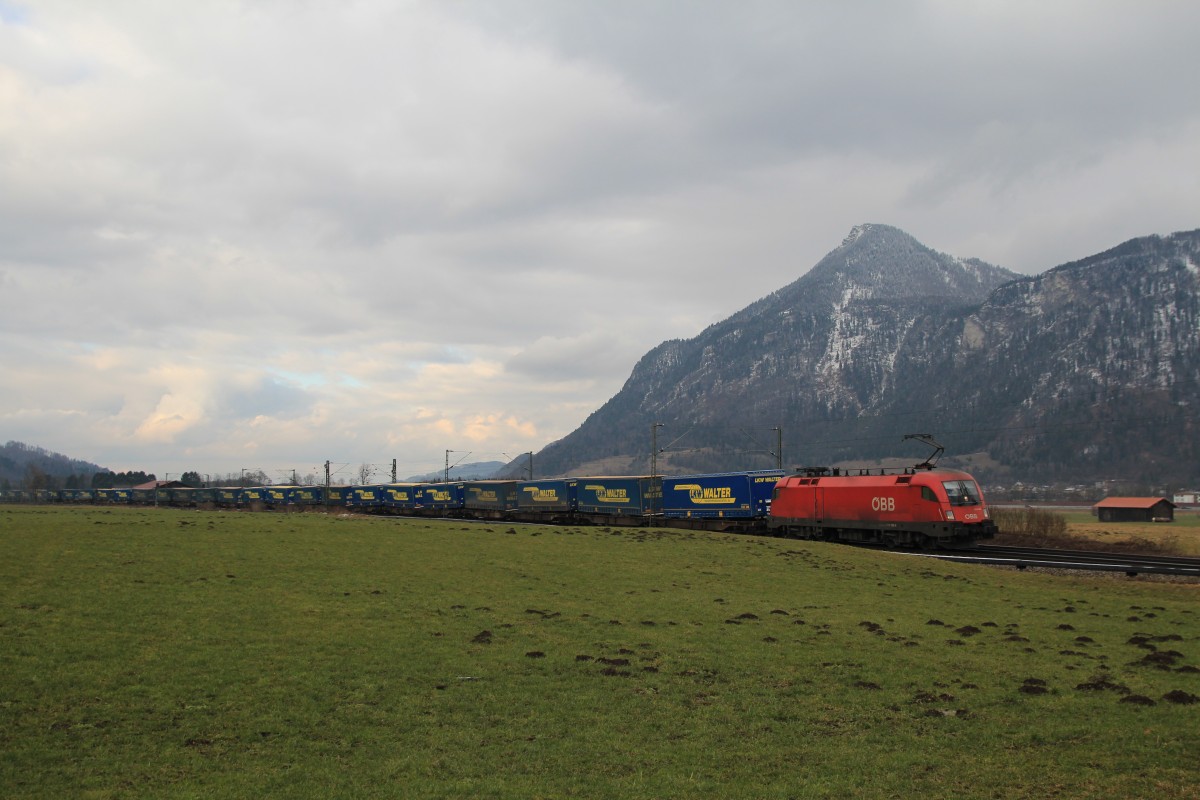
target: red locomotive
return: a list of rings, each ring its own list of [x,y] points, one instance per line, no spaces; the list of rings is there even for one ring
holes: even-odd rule
[[[996,529],[978,485],[971,475],[961,471],[934,469],[933,463],[943,449],[926,434],[915,434],[904,437],[918,439],[938,448],[934,456],[915,467],[891,474],[833,469],[813,467],[779,481],[774,490],[768,525],[775,532],[800,538],[902,546],[959,546],[995,536]]]

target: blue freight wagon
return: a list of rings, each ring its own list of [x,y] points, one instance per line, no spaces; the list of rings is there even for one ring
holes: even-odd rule
[[[289,501],[289,494],[292,489],[297,487],[289,486],[270,486],[264,488],[266,506],[272,509],[286,507]]]
[[[408,483],[385,484],[381,487],[381,500],[384,507],[403,512],[413,511],[417,506],[416,490],[419,484]]]
[[[517,507],[518,482],[514,480],[482,480],[478,481],[465,481],[464,486],[464,507],[469,510],[499,512],[514,511]]]
[[[200,506],[202,505],[207,507],[215,504],[217,489],[213,487],[200,487],[192,490],[192,500],[195,505]]]
[[[266,503],[266,487],[244,487],[239,490],[238,495],[238,505],[243,507],[257,505]]]
[[[459,481],[417,485],[415,489],[415,499],[417,508],[427,512],[442,512],[460,510],[464,507],[464,483]]]
[[[661,488],[661,479],[644,476],[619,476],[615,477],[593,477],[577,479],[577,505],[579,513],[621,516],[635,516],[642,517],[656,515],[660,510]]]
[[[361,485],[348,487],[345,503],[346,507],[363,508],[381,507],[383,503],[383,485]]]
[[[95,490],[97,503],[114,503],[127,504],[132,501],[132,489],[128,488],[101,488]]]
[[[285,502],[289,505],[301,507],[310,507],[324,504],[325,491],[323,486],[294,486],[287,488],[285,495]]]
[[[237,487],[219,487],[213,490],[214,494],[214,501],[218,507],[235,508],[239,502],[241,489]]]
[[[694,518],[707,519],[716,518],[755,519],[765,518],[769,513],[773,491],[776,484],[785,474],[782,470],[663,477],[662,482],[662,513],[665,518]]]
[[[156,498],[156,489],[152,488],[131,488],[131,503],[145,505],[154,505]]]
[[[517,494],[517,509],[522,512],[545,513],[571,513],[577,510],[578,502],[578,480],[573,478],[567,479],[550,479],[526,481],[519,484]]]

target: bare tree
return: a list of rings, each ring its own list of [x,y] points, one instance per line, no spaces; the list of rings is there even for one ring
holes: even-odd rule
[[[370,464],[364,463],[359,466],[358,471],[359,483],[363,485],[367,485],[374,471],[374,466]]]
[[[244,479],[245,485],[254,486],[268,486],[271,482],[269,476],[260,468],[255,470],[249,470],[244,473]]]

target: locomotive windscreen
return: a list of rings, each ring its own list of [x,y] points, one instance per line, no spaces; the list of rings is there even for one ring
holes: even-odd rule
[[[942,482],[951,505],[977,505],[981,502],[979,489],[973,481],[955,480]]]

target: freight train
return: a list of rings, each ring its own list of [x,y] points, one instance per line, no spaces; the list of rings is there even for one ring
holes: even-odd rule
[[[976,481],[966,472],[937,469],[929,461],[897,472],[808,468],[791,475],[775,470],[675,476],[618,476],[528,480],[459,480],[434,483],[397,483],[360,486],[294,486],[69,490],[59,493],[7,492],[3,499],[12,502],[56,502],[293,511],[343,508],[358,512],[540,523],[683,527],[901,547],[960,547],[995,535],[996,527]]]

